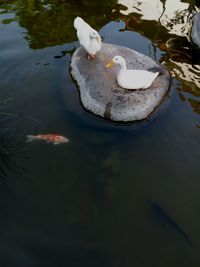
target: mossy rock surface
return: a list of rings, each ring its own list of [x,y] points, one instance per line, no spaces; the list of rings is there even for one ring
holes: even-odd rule
[[[198,13],[197,13],[194,15],[192,24],[191,37],[192,41],[196,48],[198,48],[200,52],[200,12]]]
[[[160,104],[169,88],[170,84],[170,78],[168,70],[162,66],[156,63],[150,58],[142,54],[128,48],[116,45],[104,43],[100,52],[97,53],[94,60],[88,60],[86,51],[81,47],[74,52],[71,62],[71,73],[74,79],[76,80],[79,87],[81,101],[84,107],[95,114],[114,121],[120,121],[124,122],[140,120],[147,118],[155,109]],[[153,72],[160,71],[159,75],[148,89],[129,90],[122,88],[117,84],[116,77],[119,70],[119,66],[114,66],[108,69],[104,66],[116,55],[120,55],[124,57],[127,63],[128,69],[141,69],[155,71]]]

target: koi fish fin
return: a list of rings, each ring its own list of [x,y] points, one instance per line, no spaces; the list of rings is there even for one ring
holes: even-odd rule
[[[35,137],[37,136],[31,135],[27,135],[26,138],[27,138],[26,142],[30,142],[38,138]]]

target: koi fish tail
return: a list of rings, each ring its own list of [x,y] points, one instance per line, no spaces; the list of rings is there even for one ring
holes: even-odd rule
[[[35,137],[37,136],[31,135],[27,135],[26,138],[27,138],[26,142],[30,142],[38,138]]]

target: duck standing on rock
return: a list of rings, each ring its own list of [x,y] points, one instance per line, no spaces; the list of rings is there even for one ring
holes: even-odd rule
[[[139,70],[127,69],[126,63],[125,59],[121,56],[117,55],[119,56],[115,56],[106,66],[108,68],[115,64],[119,64],[120,66],[120,70],[117,76],[117,81],[120,86],[126,89],[145,89],[151,86],[152,83],[156,78],[159,74],[159,72],[155,72],[155,73],[145,70]]]
[[[74,27],[76,28],[77,32],[77,36],[79,40],[80,44],[80,45],[84,47],[88,54],[88,58],[89,60],[94,58],[96,53],[101,49],[101,45],[102,43],[101,38],[98,32],[95,30],[81,18],[80,17],[76,17],[74,21]]]

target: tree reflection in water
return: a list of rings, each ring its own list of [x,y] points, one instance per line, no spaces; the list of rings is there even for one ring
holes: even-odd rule
[[[25,39],[29,42],[29,46],[33,49],[40,49],[46,47],[57,45],[60,45],[74,41],[77,39],[75,33],[73,25],[73,21],[76,16],[80,16],[86,19],[86,21],[98,30],[108,22],[110,21],[110,15],[114,6],[117,1],[115,0],[104,0],[100,1],[86,0],[79,0],[75,1],[71,0],[64,1],[58,0],[45,0],[41,1],[31,0],[29,1],[18,0],[14,1],[15,7],[16,17],[21,27],[25,28],[27,31],[23,34],[25,35]]]

